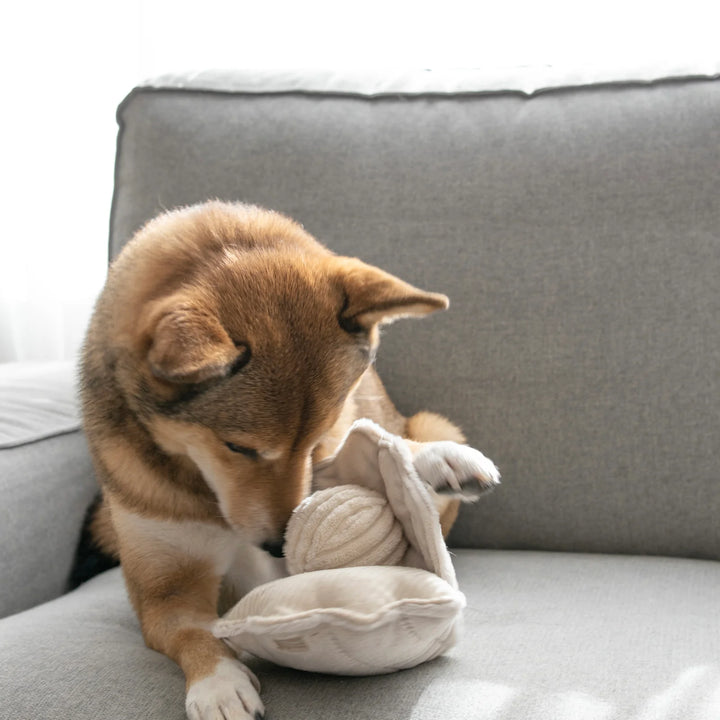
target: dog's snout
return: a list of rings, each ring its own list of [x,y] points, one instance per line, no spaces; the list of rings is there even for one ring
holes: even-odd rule
[[[269,540],[262,543],[261,549],[267,552],[272,556],[276,558],[284,558],[284,540]]]

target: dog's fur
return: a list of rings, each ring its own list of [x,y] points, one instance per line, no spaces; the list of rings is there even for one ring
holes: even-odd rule
[[[462,472],[443,458],[442,441],[465,442],[461,432],[445,418],[426,412],[405,420],[394,408],[372,366],[378,342],[378,326],[404,316],[420,316],[447,306],[446,296],[424,292],[362,261],[333,254],[287,217],[252,206],[213,202],[164,214],[149,223],[131,240],[112,266],[88,330],[81,370],[84,421],[104,500],[92,524],[100,546],[120,559],[131,600],[139,617],[146,643],[178,662],[187,677],[187,712],[190,717],[258,718],[264,713],[256,678],[208,628],[217,615],[222,583],[237,595],[277,574],[271,557],[259,547],[279,548],[290,513],[310,490],[312,464],[332,452],[355,419],[368,416],[387,429],[415,441],[416,461],[438,488],[459,490],[468,474],[484,485],[496,481],[494,466],[478,452]],[[457,500],[437,495],[443,529],[447,533],[457,513]]]

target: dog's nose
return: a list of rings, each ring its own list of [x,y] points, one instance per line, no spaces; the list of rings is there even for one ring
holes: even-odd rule
[[[284,553],[283,549],[284,547],[284,540],[270,540],[262,543],[261,548],[272,556],[278,558],[284,558]]]

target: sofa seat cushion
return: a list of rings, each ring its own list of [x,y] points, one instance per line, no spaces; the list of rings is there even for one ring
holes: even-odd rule
[[[270,718],[408,720],[542,720],[717,720],[720,703],[720,627],[716,621],[720,591],[720,564],[710,561],[645,557],[465,550],[455,553],[460,586],[469,599],[461,641],[447,656],[413,669],[385,676],[344,678],[303,673],[255,660],[249,661],[263,684],[263,696]],[[119,569],[97,577],[69,595],[0,622],[0,646],[4,651],[0,670],[0,693],[7,716],[35,720],[48,718],[182,720],[184,683],[180,670],[167,658],[146,648],[124,590]]]
[[[166,657],[147,648],[143,643],[138,622],[128,600],[120,569],[116,568],[98,576],[71,593],[0,621],[0,644],[3,660],[0,664],[0,696],[4,701],[2,716],[23,718],[27,720],[103,718],[109,720],[135,718],[184,719],[184,681],[181,670]]]

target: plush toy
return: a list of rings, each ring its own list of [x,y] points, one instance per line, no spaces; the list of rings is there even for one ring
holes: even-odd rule
[[[357,485],[340,485],[315,492],[296,509],[287,528],[285,550],[287,569],[290,574],[335,568],[359,566],[399,565],[408,550],[408,542],[404,535],[402,525],[395,515],[386,497],[379,492]]]
[[[446,652],[455,643],[459,618],[465,604],[441,531],[436,507],[425,482],[419,477],[407,442],[366,419],[355,423],[336,454],[316,466],[313,479],[319,488],[296,509],[286,532],[285,555],[290,576],[256,587],[214,625],[214,633],[237,651],[247,651],[275,663],[303,670],[348,675],[371,675],[412,667]],[[479,452],[456,445],[458,457],[469,452],[488,462]]]

